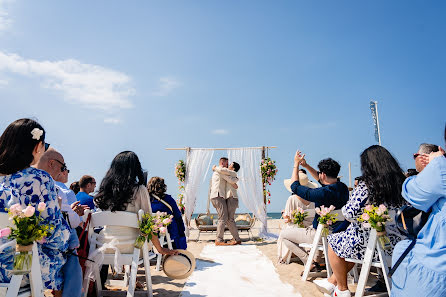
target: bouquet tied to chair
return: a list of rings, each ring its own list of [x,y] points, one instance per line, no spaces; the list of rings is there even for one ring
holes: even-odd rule
[[[362,223],[363,227],[368,229],[373,227],[377,231],[378,241],[383,249],[387,249],[391,248],[390,241],[386,233],[385,226],[387,222],[391,220],[388,211],[387,207],[382,204],[378,206],[370,205],[365,206],[362,214],[357,220]]]
[[[329,235],[329,226],[333,225],[336,221],[337,223],[337,218],[335,218],[339,215],[336,213],[330,213],[336,208],[332,205],[329,206],[331,207],[325,207],[323,204],[320,208],[318,207],[315,208],[315,212],[319,215],[318,221],[323,227],[322,231],[321,236],[325,237]]]
[[[293,224],[298,225],[299,228],[304,228],[304,224],[303,223],[304,219],[308,216],[308,212],[304,211],[302,208],[298,207],[298,208],[292,211],[290,220]]]
[[[0,237],[8,236],[8,239],[16,240],[16,253],[14,259],[12,274],[25,274],[31,271],[32,259],[32,248],[35,241],[41,243],[45,242],[45,238],[49,237],[54,229],[53,225],[46,224],[40,214],[46,209],[46,205],[44,202],[40,202],[37,207],[38,213],[36,216],[36,208],[30,205],[28,205],[24,210],[18,203],[11,206],[8,210],[8,214],[14,225],[14,226],[0,230]]]
[[[152,234],[163,235],[167,233],[167,228],[171,223],[173,219],[173,215],[169,215],[165,212],[159,212],[159,211],[152,215],[148,213],[143,215],[142,219],[139,222],[139,226],[140,234],[137,238],[135,242],[135,247],[141,249],[146,241],[150,241],[152,238]]]

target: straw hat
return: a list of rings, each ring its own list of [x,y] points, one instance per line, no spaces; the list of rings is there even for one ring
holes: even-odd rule
[[[318,188],[318,185],[315,183],[311,181],[309,181],[308,176],[304,173],[303,172],[299,172],[299,181],[302,186],[305,186],[309,188]],[[290,192],[292,192],[291,187],[291,183],[292,185],[291,179],[285,179],[284,181],[284,185],[286,189]]]
[[[166,275],[170,278],[175,279],[182,279],[186,278],[194,271],[196,264],[195,258],[193,254],[186,250],[178,249],[179,254],[175,255],[169,255],[165,257],[163,265],[163,270]]]

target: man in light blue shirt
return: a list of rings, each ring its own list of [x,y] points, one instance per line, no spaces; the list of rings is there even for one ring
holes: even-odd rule
[[[420,158],[429,159],[429,164],[416,176],[409,177],[404,183],[402,189],[402,196],[416,208],[428,212],[431,208],[431,213],[427,222],[417,237],[415,246],[404,259],[396,270],[392,277],[392,287],[391,296],[413,296],[419,297],[426,296],[435,297],[446,296],[446,157],[443,155],[445,151],[440,148],[439,152],[432,153],[429,155],[419,155],[415,154],[414,158]],[[393,265],[411,242],[404,240],[397,244],[394,249],[392,260]]]

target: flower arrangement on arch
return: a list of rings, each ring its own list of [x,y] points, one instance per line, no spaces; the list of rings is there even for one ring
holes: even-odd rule
[[[320,208],[318,207],[315,208],[315,212],[319,215],[318,221],[323,227],[322,232],[322,236],[328,236],[330,230],[327,228],[337,222],[338,219],[336,217],[339,215],[336,213],[332,213],[332,211],[336,208],[332,205],[329,206],[331,207],[325,207],[323,204]]]
[[[152,238],[152,234],[165,235],[167,231],[167,228],[171,223],[173,219],[173,215],[169,215],[165,212],[159,212],[159,211],[152,215],[150,214],[144,214],[141,221],[139,221],[139,226],[140,234],[137,238],[134,245],[137,248],[141,249],[145,242],[146,241],[150,241]]]
[[[387,237],[385,227],[386,223],[391,220],[388,211],[387,207],[383,204],[378,206],[370,205],[365,206],[362,214],[357,220],[362,223],[364,228],[373,228],[377,231],[378,239],[380,244],[383,249],[388,249],[391,247],[389,238]]]
[[[298,207],[298,208],[292,211],[290,220],[291,220],[292,223],[299,226],[300,228],[304,228],[303,222],[306,217],[308,216],[308,212],[304,211],[302,208]]]
[[[275,179],[275,175],[277,174],[278,170],[276,166],[274,161],[268,157],[261,160],[261,164],[260,164],[262,179],[264,196],[267,197],[267,204],[270,204],[270,200],[271,194],[269,190],[268,188],[267,190],[267,185],[271,185],[271,184]]]
[[[184,199],[184,185],[186,174],[186,165],[184,161],[183,160],[179,160],[176,164],[175,169],[175,176],[176,176],[178,180],[180,194],[179,192],[178,197],[177,204],[182,214],[184,214],[185,210]]]
[[[37,207],[38,215],[36,215],[36,208],[30,205],[29,205],[24,209],[18,203],[11,206],[8,210],[8,214],[14,225],[14,226],[0,230],[0,237],[8,236],[8,239],[15,239],[17,244],[16,249],[17,253],[14,258],[13,270],[13,274],[23,274],[30,271],[32,262],[32,245],[35,241],[42,242],[51,235],[51,233],[54,229],[53,225],[45,224],[41,214],[46,208],[46,204],[44,202],[40,202]]]

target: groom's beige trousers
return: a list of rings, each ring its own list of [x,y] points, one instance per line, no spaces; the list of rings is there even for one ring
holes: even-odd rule
[[[231,198],[225,199],[221,197],[216,197],[211,199],[212,204],[216,209],[218,215],[217,232],[217,241],[223,241],[223,238],[225,229],[225,225],[227,226],[231,234],[236,241],[240,241],[240,239],[236,225],[234,220],[235,212],[238,206],[238,199]]]

